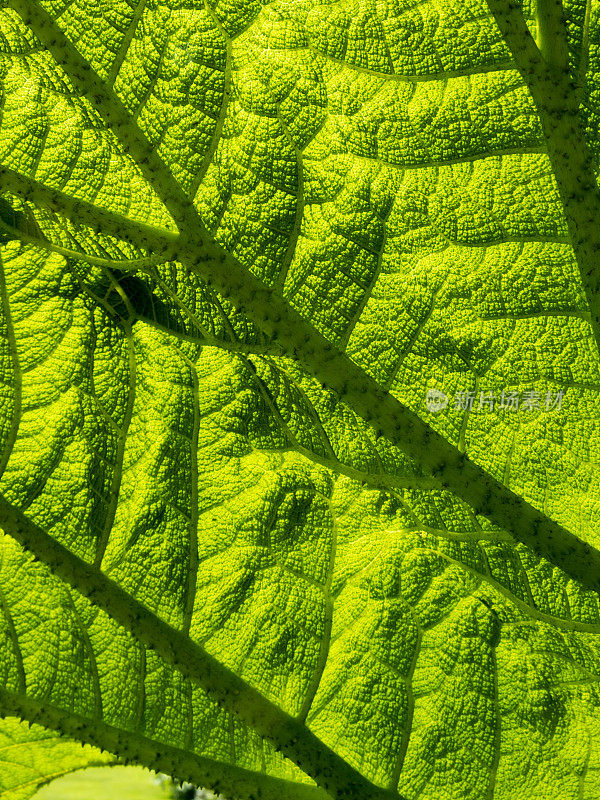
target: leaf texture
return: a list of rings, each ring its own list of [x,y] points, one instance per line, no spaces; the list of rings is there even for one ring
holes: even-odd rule
[[[600,496],[596,274],[585,266],[594,241],[573,234],[595,201],[594,186],[571,198],[553,137],[551,100],[539,100],[548,71],[529,31],[540,41],[540,7],[517,9],[503,30],[494,3],[416,4],[387,0],[236,2],[61,3],[13,0],[0,9],[1,131],[0,491],[3,495],[2,708],[119,755],[234,796],[425,798],[593,798],[597,793]],[[564,29],[579,128],[571,136],[592,184],[596,152],[597,9],[570,4]],[[433,389],[452,399],[470,391],[474,403],[427,410],[425,395]],[[527,79],[513,37],[525,39],[538,73]],[[497,397],[510,389],[533,399],[516,411],[500,407]],[[220,694],[204,663],[228,686],[247,687],[249,700]],[[182,643],[198,664],[177,656]]]
[[[89,746],[66,740],[54,731],[45,729],[36,724],[27,724],[14,717],[5,717],[0,723],[0,796],[5,800],[28,800],[33,797],[39,788],[53,780],[85,767],[109,765],[115,762],[115,758],[109,754]]]

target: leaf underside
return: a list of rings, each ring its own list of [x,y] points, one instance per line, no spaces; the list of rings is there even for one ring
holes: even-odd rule
[[[598,300],[572,227],[590,205],[569,200],[543,108],[496,21],[503,4],[356,0],[106,2],[13,0],[0,6],[0,524],[0,712],[40,724],[69,760],[74,739],[119,756],[234,797],[516,800],[533,797],[590,800],[600,795],[599,595],[600,531]],[[565,1],[564,44],[590,180],[595,181],[598,117],[598,7]],[[512,12],[516,33],[531,31],[544,55],[548,21],[541,1]],[[26,773],[0,789],[5,800],[25,798]],[[442,410],[427,410],[427,390],[443,392],[450,400]],[[512,390],[522,398],[519,409],[501,408],[498,397]],[[98,751],[77,748],[78,765]],[[17,741],[17,722],[0,734]]]

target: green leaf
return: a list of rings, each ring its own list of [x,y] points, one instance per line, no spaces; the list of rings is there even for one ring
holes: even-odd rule
[[[0,797],[4,800],[27,800],[33,796],[40,787],[55,779],[86,767],[115,763],[115,757],[90,746],[67,740],[54,731],[48,730],[36,724],[27,724],[14,717],[6,717],[0,721]]]
[[[65,776],[43,788],[36,796],[35,800],[78,800],[82,797],[92,796],[98,800],[111,800],[115,795],[127,800],[166,800],[173,796],[175,787],[166,775],[158,776],[140,766],[115,766],[85,768]]]
[[[446,798],[591,797],[596,795],[600,608],[599,359],[597,136],[598,13],[591,5],[480,3],[411,6],[397,2],[154,2],[138,6],[9,0],[0,10],[1,144],[0,522],[2,529],[2,710],[233,797]],[[453,397],[470,390],[480,403],[427,408],[427,391]],[[531,398],[514,412],[489,399],[511,389]]]

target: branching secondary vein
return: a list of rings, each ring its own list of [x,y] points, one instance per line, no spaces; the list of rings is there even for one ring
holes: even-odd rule
[[[49,14],[36,3],[11,0],[11,4],[54,55],[81,92],[87,95],[126,149],[139,160],[140,169],[152,184],[179,228],[180,236],[165,232],[160,247],[168,237],[172,251],[171,256],[191,270],[201,275],[207,284],[240,309],[268,335],[274,339],[312,375],[335,392],[342,401],[438,480],[443,488],[450,490],[482,514],[587,587],[600,591],[600,553],[541,512],[490,475],[431,428],[416,414],[384,390],[344,353],[340,352],[297,311],[270,287],[266,285],[210,236],[194,206],[116,97],[108,91],[88,64],[68,40]],[[527,59],[540,59],[537,47],[529,34],[523,45]],[[596,320],[600,339],[600,300],[592,308],[592,319]],[[104,213],[97,224],[114,224],[114,215]],[[600,271],[590,276],[600,298]],[[512,20],[506,35],[509,40],[517,24]],[[594,230],[600,247],[600,230],[592,224]]]
[[[271,741],[275,747],[313,778],[323,789],[341,800],[359,795],[366,800],[402,800],[401,796],[375,786],[314,735],[306,726],[283,711],[194,642],[185,634],[166,623],[96,568],[79,558],[44,531],[4,498],[0,496],[0,526],[62,579],[104,610],[145,645],[154,649],[165,661],[206,691],[209,697],[219,705],[234,713],[261,736]],[[121,747],[112,751],[119,754]]]

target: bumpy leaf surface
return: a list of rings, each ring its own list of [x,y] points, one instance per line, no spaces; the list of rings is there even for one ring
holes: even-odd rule
[[[0,708],[139,763],[240,798],[419,798],[592,800],[600,795],[600,604],[596,568],[600,543],[600,364],[594,330],[597,301],[573,225],[581,216],[567,195],[546,118],[487,4],[355,0],[84,2],[15,0],[0,7],[0,235],[0,489],[5,533],[0,568]],[[593,182],[598,148],[598,6],[568,2],[565,45]],[[542,2],[515,17],[543,43]],[[414,438],[389,423],[385,402],[413,421]],[[348,371],[334,374],[319,349],[323,340]],[[298,349],[283,329],[287,313],[303,327]],[[425,403],[428,390],[450,400],[441,410]],[[353,393],[356,375],[366,377],[363,405]],[[520,397],[519,409],[501,403],[511,390]],[[268,305],[255,287],[269,287]],[[468,474],[445,464],[470,464]]]
[[[109,765],[115,762],[115,758],[109,754],[92,747],[67,740],[54,731],[45,729],[38,725],[28,725],[13,717],[7,717],[0,722],[0,797],[4,800],[29,800],[41,786],[77,770],[92,766]]]

